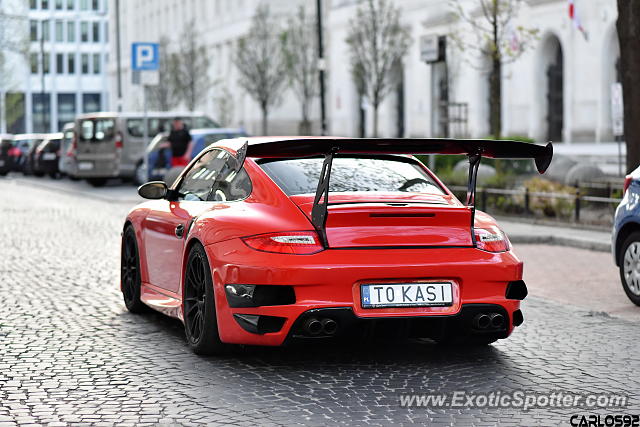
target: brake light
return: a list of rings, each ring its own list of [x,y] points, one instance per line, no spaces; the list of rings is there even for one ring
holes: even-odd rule
[[[504,252],[510,250],[510,244],[508,239],[504,232],[497,227],[493,226],[494,227],[480,228],[474,228],[476,244],[477,248],[489,252]]]
[[[623,193],[624,195],[631,184],[633,180],[632,176],[631,175],[627,175],[625,178],[623,188]]]
[[[122,149],[123,147],[123,145],[122,134],[119,132],[116,133],[115,142],[115,147],[118,149]]]
[[[324,248],[320,243],[317,233],[310,231],[301,231],[299,232],[288,232],[270,233],[247,237],[242,239],[245,244],[253,249],[264,252],[305,255],[312,254],[322,251]]]

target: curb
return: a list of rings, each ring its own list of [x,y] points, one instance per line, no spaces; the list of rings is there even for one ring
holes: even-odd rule
[[[527,235],[509,234],[509,239],[512,243],[533,244],[547,244],[572,247],[596,251],[607,252],[611,253],[611,243],[607,243],[593,240],[586,240],[568,237],[564,237],[552,235]]]

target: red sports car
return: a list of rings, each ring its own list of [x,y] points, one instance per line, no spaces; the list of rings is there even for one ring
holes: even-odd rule
[[[438,342],[486,344],[505,337],[524,321],[519,302],[528,294],[522,278],[522,263],[515,255],[506,236],[490,216],[474,209],[475,182],[480,158],[533,158],[540,174],[550,165],[553,147],[512,141],[411,139],[283,138],[241,138],[218,141],[195,158],[169,189],[164,182],[151,182],[139,187],[139,195],[152,200],[135,207],[127,217],[123,230],[121,284],[126,306],[131,312],[142,312],[147,306],[183,321],[188,343],[197,354],[210,354],[222,350],[226,344],[279,345],[296,340],[365,336],[430,338]],[[462,204],[429,169],[409,154],[468,154],[470,163],[467,201]]]

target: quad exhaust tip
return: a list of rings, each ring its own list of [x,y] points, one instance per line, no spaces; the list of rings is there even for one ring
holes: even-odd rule
[[[489,329],[487,328],[496,329],[502,329],[505,324],[505,319],[503,315],[499,313],[493,313],[485,314],[487,313],[482,313],[475,316],[473,320],[473,324],[474,328],[479,329]]]
[[[326,335],[334,335],[338,329],[338,325],[336,321],[330,318],[318,319],[314,317],[306,319],[303,325],[303,329],[307,334],[311,336]]]

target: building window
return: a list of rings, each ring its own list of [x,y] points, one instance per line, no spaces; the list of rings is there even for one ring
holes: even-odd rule
[[[81,34],[81,41],[84,42],[88,42],[89,40],[89,29],[88,22],[81,22],[80,26]]]
[[[89,74],[89,55],[85,53],[84,52],[81,56],[81,70],[82,74]]]
[[[67,9],[70,10],[74,10],[75,8],[75,0],[67,0]]]
[[[64,74],[64,56],[62,53],[58,53],[57,55],[56,53],[56,73],[59,74]]]
[[[39,70],[39,63],[38,54],[36,53],[31,53],[30,56],[30,65],[31,73],[34,74],[38,74]]]
[[[108,43],[109,39],[108,22],[105,22],[104,25],[104,43]]]
[[[88,10],[88,0],[80,0],[80,9],[83,10]]]
[[[43,20],[42,23],[42,31],[41,35],[44,41],[49,41],[50,39],[50,25],[49,20]]]
[[[101,70],[101,56],[99,53],[95,53],[94,55],[93,53],[93,73],[96,74],[100,74]]]
[[[58,95],[57,99],[58,101],[58,129],[62,129],[66,123],[73,122],[75,118],[76,112],[76,98],[75,94],[71,93],[63,93]]]
[[[50,126],[48,122],[50,121],[50,94],[46,93],[45,94],[39,93],[32,93],[32,119],[34,132],[41,133],[45,133],[50,131]]]
[[[49,0],[41,0],[41,9],[46,10],[50,9],[49,8]]]
[[[76,38],[76,25],[75,21],[71,21],[67,22],[67,41],[70,42],[75,42]]]
[[[99,0],[92,0],[92,9],[95,11],[99,10]]]
[[[82,95],[83,103],[83,113],[90,113],[100,111],[101,107],[101,97],[99,93],[87,93]]]
[[[93,42],[100,42],[100,29],[99,22],[93,22],[92,26],[93,28]]]
[[[69,53],[67,59],[67,73],[70,74],[75,74],[75,66],[76,60],[75,53]]]
[[[55,3],[55,9],[58,10],[62,10],[63,8],[63,0],[56,0]]]
[[[63,42],[64,40],[64,31],[63,22],[56,19],[55,24],[55,38],[56,42]]]
[[[37,9],[37,0],[30,0],[30,9]]]
[[[43,52],[43,71],[45,74],[49,74],[51,72],[50,65],[50,56],[48,52]]]
[[[30,20],[30,40],[33,42],[38,41],[38,21]]]
[[[5,101],[5,115],[7,131],[12,134],[18,134],[26,132],[25,113],[25,94],[20,92],[9,93],[6,94]]]

